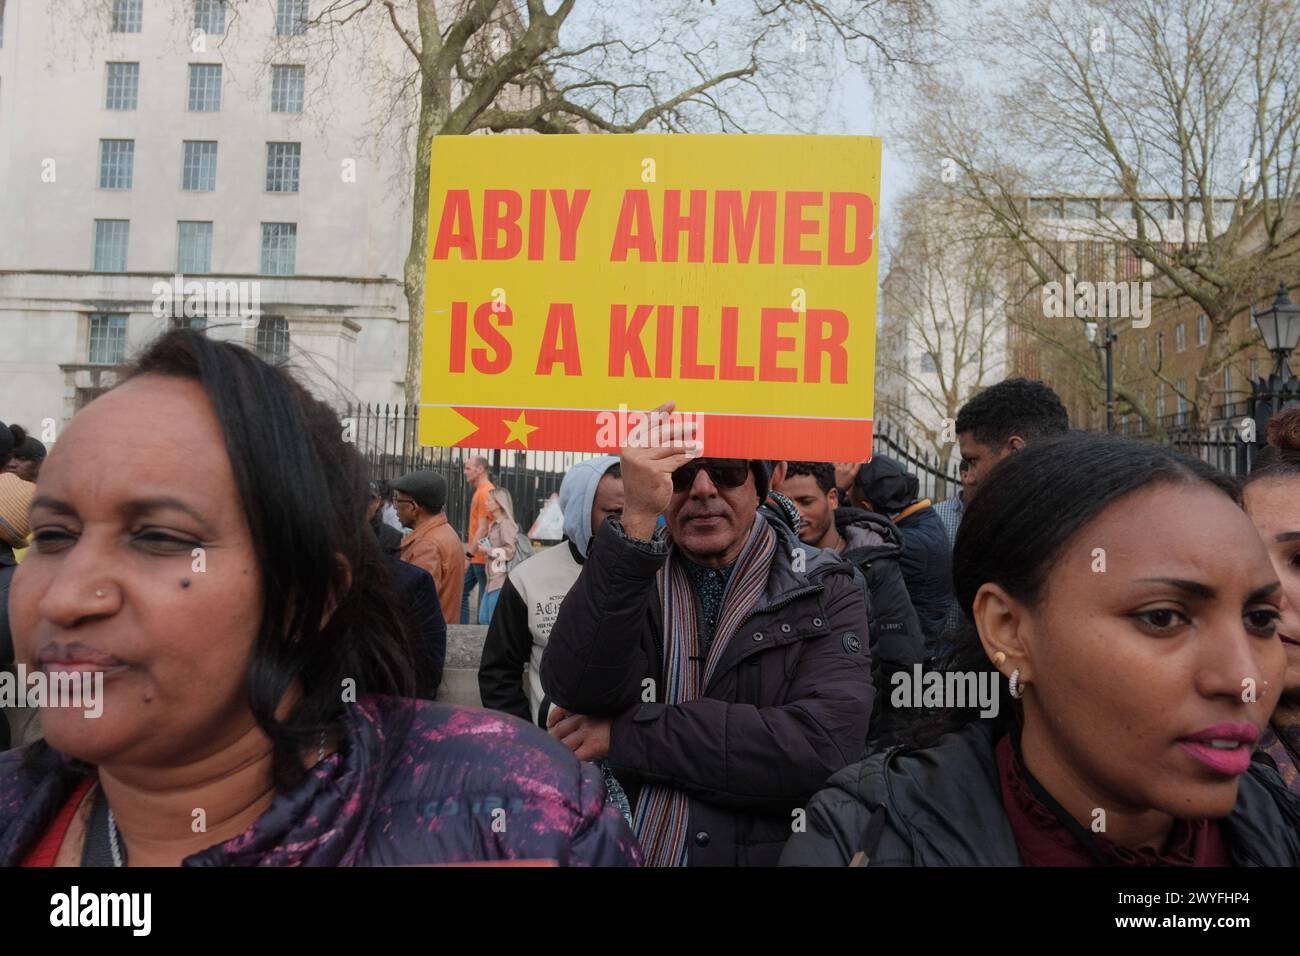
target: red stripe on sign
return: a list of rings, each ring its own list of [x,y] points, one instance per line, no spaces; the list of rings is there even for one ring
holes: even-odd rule
[[[872,422],[869,418],[856,420],[685,413],[701,429],[705,454],[712,457],[761,458],[785,460],[836,461],[862,461],[871,458]],[[460,447],[615,453],[636,423],[636,413],[501,407],[454,407],[457,412],[476,425],[475,431],[456,443]]]

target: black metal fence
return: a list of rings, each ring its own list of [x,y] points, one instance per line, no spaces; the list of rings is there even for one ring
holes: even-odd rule
[[[418,409],[395,404],[373,405],[348,405],[343,424],[370,466],[373,478],[391,479],[414,470],[432,470],[444,476],[448,486],[447,516],[453,528],[462,536],[466,534],[471,491],[464,478],[463,467],[470,456],[479,455],[488,459],[493,483],[510,491],[517,520],[526,533],[551,494],[557,493],[565,472],[578,462],[596,456],[586,453],[505,451],[484,449],[424,447],[418,443]],[[921,448],[889,423],[877,420],[873,430],[873,451],[898,460],[904,467],[918,476],[921,496],[938,502],[954,493],[960,484],[955,466],[945,467],[935,452]]]
[[[576,462],[596,456],[584,453],[534,452],[464,448],[435,448],[418,445],[418,409],[397,405],[366,405],[348,405],[343,426],[351,429],[356,445],[370,465],[372,478],[392,479],[414,470],[432,470],[444,476],[448,487],[446,510],[450,524],[463,537],[468,534],[467,525],[472,490],[465,481],[463,469],[470,456],[481,456],[489,460],[491,479],[496,486],[508,489],[513,500],[516,520],[526,534],[548,498],[558,491],[564,475]]]
[[[1190,457],[1197,458],[1232,476],[1243,476],[1248,473],[1250,458],[1236,428],[1231,426],[1221,426],[1202,430],[1169,432],[1165,443]]]

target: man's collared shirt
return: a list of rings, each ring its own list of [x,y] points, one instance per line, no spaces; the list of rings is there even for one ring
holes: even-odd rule
[[[695,598],[701,656],[707,657],[717,627],[726,585],[734,569],[734,564],[721,568],[706,568],[684,558],[679,553],[678,557],[691,583]]]
[[[950,548],[954,546],[956,535],[964,514],[964,503],[960,494],[956,494],[934,506],[935,511],[941,519],[949,542]]]

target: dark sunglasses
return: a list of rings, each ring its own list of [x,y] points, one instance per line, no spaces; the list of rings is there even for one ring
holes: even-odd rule
[[[743,485],[750,472],[749,461],[742,459],[717,459],[704,458],[698,459],[675,470],[672,475],[673,488],[676,493],[688,490],[693,484],[698,473],[702,469],[706,470],[712,483],[719,488],[734,488]]]

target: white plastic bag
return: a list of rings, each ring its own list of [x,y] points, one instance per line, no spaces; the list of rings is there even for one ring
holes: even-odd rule
[[[529,538],[536,541],[558,541],[564,538],[564,520],[562,511],[560,507],[558,493],[553,493],[547,500],[528,533]]]

